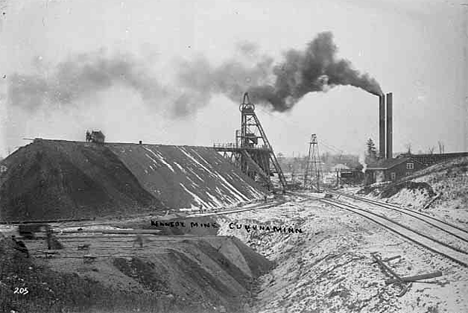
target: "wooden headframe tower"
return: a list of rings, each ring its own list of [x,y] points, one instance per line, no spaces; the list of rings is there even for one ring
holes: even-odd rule
[[[283,192],[286,187],[286,181],[284,175],[276,157],[272,147],[267,138],[264,130],[258,118],[255,113],[255,105],[251,103],[247,92],[245,93],[242,102],[239,107],[241,114],[241,129],[236,131],[236,142],[233,144],[215,144],[214,147],[217,151],[221,152],[235,164],[246,174],[255,180],[260,182],[271,191],[274,186],[272,178],[276,173],[279,186]]]
[[[304,176],[304,188],[309,189],[314,189],[318,192],[320,192],[320,183],[322,176],[321,164],[318,144],[318,140],[316,134],[312,134],[311,139],[309,143],[309,148],[308,157],[306,165],[306,170]]]

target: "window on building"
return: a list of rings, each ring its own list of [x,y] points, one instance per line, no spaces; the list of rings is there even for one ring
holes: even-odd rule
[[[406,166],[407,169],[414,169],[414,163],[407,163]]]
[[[396,173],[395,172],[391,172],[391,176],[390,174],[391,178],[391,180],[395,180],[396,178]]]

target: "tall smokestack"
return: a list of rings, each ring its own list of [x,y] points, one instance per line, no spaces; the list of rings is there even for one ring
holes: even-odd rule
[[[392,110],[393,97],[392,93],[387,93],[387,102],[386,100],[387,109],[386,107],[387,113],[387,132],[386,137],[387,141],[386,142],[387,150],[386,155],[388,159],[391,159],[393,156],[392,144],[393,138],[393,129],[392,125],[393,121]]]
[[[379,96],[379,154],[381,158],[385,158],[386,156],[386,152],[385,131],[385,94],[383,94]]]

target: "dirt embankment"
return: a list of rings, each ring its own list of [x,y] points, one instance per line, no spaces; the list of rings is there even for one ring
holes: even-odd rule
[[[358,194],[371,196],[378,198],[382,198],[389,202],[397,204],[406,207],[424,211],[435,215],[443,219],[468,225],[468,209],[466,205],[468,202],[468,158],[464,157],[433,165],[401,180],[393,183],[369,186],[359,191]],[[426,208],[429,203],[431,205]]]
[[[252,291],[256,284],[258,277],[272,268],[273,264],[235,238],[210,236],[197,238],[192,236],[176,237],[156,236],[146,242],[143,248],[131,248],[126,241],[108,241],[112,238],[102,238],[93,241],[90,253],[100,255],[95,261],[88,264],[83,262],[81,251],[77,251],[78,239],[61,240],[65,248],[59,251],[59,255],[49,259],[40,258],[42,242],[31,240],[25,240],[32,258],[27,258],[18,251],[12,249],[11,239],[5,239],[0,242],[0,281],[1,289],[0,306],[3,312],[58,312],[163,312],[167,313],[186,312],[248,312],[252,303]],[[26,295],[14,294],[15,287],[26,288],[30,291]]]
[[[431,185],[425,182],[416,182],[408,180],[406,181],[401,181],[392,183],[367,186],[356,193],[359,195],[368,195],[385,199],[388,199],[393,197],[405,195],[410,198],[414,198],[418,197],[426,199],[430,199],[436,195]]]

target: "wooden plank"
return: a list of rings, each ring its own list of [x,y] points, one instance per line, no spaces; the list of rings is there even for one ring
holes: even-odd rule
[[[400,258],[402,257],[399,255],[396,256],[387,258],[382,260],[382,261],[387,262],[388,262],[395,259]]]
[[[114,230],[91,230],[71,231],[66,231],[56,233],[58,234],[67,234],[90,233],[111,234],[157,234],[161,232],[161,230],[150,230],[152,229],[144,230],[139,230],[141,229],[135,230],[126,230],[116,229]]]
[[[74,222],[87,221],[92,221],[95,219],[91,218],[81,218],[77,219],[61,219],[43,220],[39,220],[21,221],[17,221],[19,220],[13,221],[1,221],[0,224],[11,225],[29,224],[54,223]]]
[[[442,272],[441,271],[437,271],[435,272],[426,274],[411,276],[405,277],[401,277],[401,280],[405,282],[413,282],[419,280],[428,279],[442,276]],[[388,280],[385,281],[386,285],[397,282],[397,280],[395,279],[390,279]]]
[[[430,205],[442,195],[442,193],[440,193],[437,195],[426,204],[423,208],[424,211],[425,209],[429,208]]]
[[[84,245],[79,245],[77,248],[77,250],[89,250],[90,246],[90,244],[82,244]]]
[[[379,264],[382,268],[382,269],[387,271],[388,272],[393,276],[394,276],[396,281],[398,282],[402,282],[402,280],[400,276],[389,267],[384,264],[383,262],[377,255],[373,254],[372,255],[374,258]]]
[[[94,262],[97,258],[97,256],[89,255],[84,255],[83,258],[83,263],[90,263]]]
[[[44,253],[45,258],[53,258],[51,257],[55,256],[60,254],[56,251],[44,250],[40,250],[37,252]]]
[[[381,258],[374,254],[371,255],[374,257],[374,258],[379,264],[383,271],[387,270],[386,271],[395,277],[396,278],[392,279],[394,283],[400,283],[402,287],[402,288],[401,292],[396,296],[401,297],[409,290],[409,286],[405,284],[403,279],[380,259]],[[388,279],[386,282],[389,281]]]
[[[381,259],[383,262],[388,262],[395,259],[400,258],[402,257],[399,255],[396,256],[390,257],[389,258]],[[378,261],[374,260],[373,263],[375,263]]]
[[[161,232],[161,230],[103,230],[102,233],[105,234],[157,234]]]

